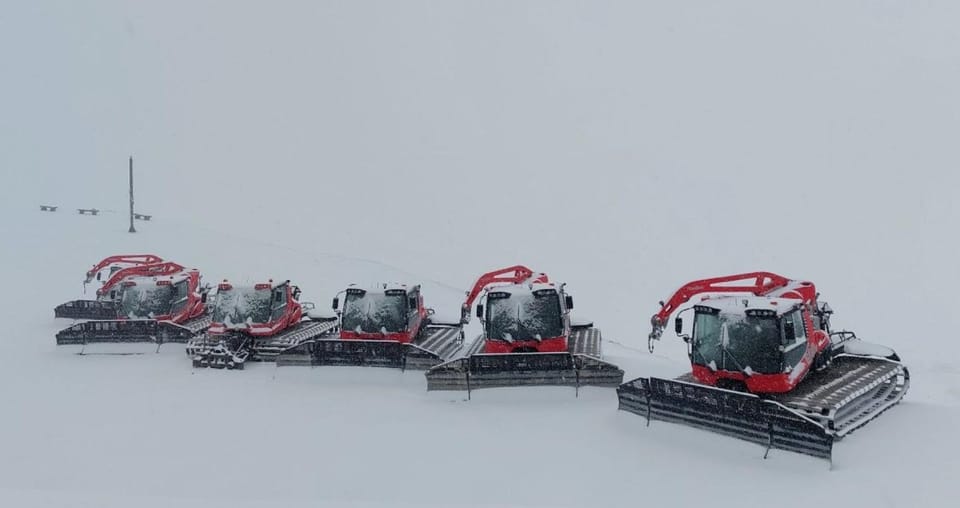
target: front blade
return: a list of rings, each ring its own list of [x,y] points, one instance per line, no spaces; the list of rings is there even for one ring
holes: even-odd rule
[[[83,319],[104,320],[117,319],[119,315],[117,307],[114,302],[107,301],[85,300],[73,300],[60,305],[55,308],[55,318]]]
[[[480,353],[441,364],[426,372],[428,391],[439,390],[463,390],[515,386],[592,386],[615,387],[622,383],[623,371],[616,366],[590,356],[565,353],[526,353],[486,354]]]
[[[396,341],[360,340],[342,340],[338,338],[316,340],[310,344],[311,365],[316,366],[330,365],[335,366],[364,366],[398,368],[404,368],[406,345]]]
[[[686,425],[767,446],[827,459],[831,458],[834,435],[823,426],[774,401],[762,399],[754,394],[731,391],[683,381],[654,378],[638,378],[622,385],[618,389],[619,409],[643,416],[647,421],[658,420]]]
[[[101,343],[157,343],[160,328],[157,321],[153,320],[99,320],[75,324],[57,333],[56,338],[58,345]]]
[[[57,345],[76,345],[83,346],[80,354],[134,354],[140,352],[156,352],[161,344],[173,342],[184,343],[193,335],[193,331],[189,328],[171,323],[152,320],[99,320],[78,323],[60,331],[56,335]],[[146,345],[134,347],[133,344]]]

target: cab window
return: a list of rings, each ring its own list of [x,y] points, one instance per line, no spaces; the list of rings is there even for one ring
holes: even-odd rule
[[[275,289],[273,295],[273,299],[271,309],[271,321],[275,321],[283,317],[286,308],[287,300],[286,286],[282,286]]]

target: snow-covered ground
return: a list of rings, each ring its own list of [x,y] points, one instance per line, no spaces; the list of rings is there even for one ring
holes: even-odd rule
[[[53,0],[4,4],[0,19],[0,256],[5,290],[0,293],[0,506],[637,506],[744,505],[953,506],[960,416],[960,365],[956,357],[960,156],[955,138],[960,129],[960,4],[952,1],[672,2],[299,0],[265,3],[198,1],[145,2]],[[604,332],[606,356],[632,376],[680,374],[688,369],[683,343],[667,333],[653,356],[645,351],[650,316],[672,290],[691,279],[763,269],[813,281],[835,310],[834,325],[896,349],[911,369],[913,383],[904,403],[837,445],[832,472],[825,462],[777,451],[764,461],[762,448],[739,441],[619,413],[614,390],[544,388],[481,390],[468,402],[462,393],[426,393],[422,373],[370,369],[283,369],[257,364],[242,372],[194,371],[178,346],[145,357],[80,357],[54,345],[54,305],[79,296],[84,269],[107,254],[151,252],[202,269],[207,281],[290,277],[322,308],[348,283],[422,282],[427,304],[453,317],[476,275],[520,262],[569,284],[579,318],[593,320]],[[156,217],[126,234],[126,156],[136,158],[138,210]],[[72,208],[102,208],[99,217],[79,217]],[[46,202],[63,207],[55,215],[37,210]]]
[[[54,345],[53,334],[67,322],[52,319],[52,306],[79,293],[82,270],[105,252],[149,251],[200,266],[209,280],[281,267],[296,276],[306,298],[324,302],[340,287],[360,277],[413,280],[414,275],[383,266],[280,247],[159,220],[130,235],[116,215],[96,218],[27,211],[4,223],[3,237],[17,239],[1,307],[5,332],[0,347],[8,362],[0,374],[1,425],[0,497],[6,505],[89,506],[212,506],[341,505],[372,506],[626,506],[644,502],[688,506],[712,497],[721,506],[743,506],[773,499],[783,506],[808,506],[812,498],[865,505],[952,504],[956,423],[960,417],[960,389],[955,368],[914,369],[914,385],[905,402],[837,446],[833,472],[824,461],[775,451],[764,461],[762,447],[658,422],[646,429],[635,415],[618,412],[613,389],[584,388],[578,398],[567,388],[523,388],[479,391],[468,402],[462,393],[426,393],[423,373],[361,368],[279,368],[257,363],[242,372],[193,370],[180,345],[167,345],[160,354],[141,356],[78,356]],[[687,368],[682,355],[652,356],[641,350],[645,328],[634,331],[607,329],[606,356],[626,369],[628,376],[679,374]],[[423,291],[432,305],[456,308],[462,293],[427,282]],[[922,358],[906,357],[907,362],[924,365]],[[815,484],[816,494],[803,491]]]

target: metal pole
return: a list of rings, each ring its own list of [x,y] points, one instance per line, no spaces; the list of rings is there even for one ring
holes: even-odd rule
[[[129,233],[135,233],[136,231],[134,225],[134,201],[133,178],[133,165],[132,156],[129,156],[129,182],[130,204],[130,224]]]

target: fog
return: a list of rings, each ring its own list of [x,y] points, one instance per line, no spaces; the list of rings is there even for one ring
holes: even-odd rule
[[[838,312],[834,323],[896,348],[916,364],[942,349],[935,336],[960,324],[952,310],[953,286],[957,283],[958,149],[953,139],[960,126],[959,6],[954,2],[835,1],[825,2],[469,2],[443,1],[74,3],[66,2],[9,2],[0,15],[0,50],[5,72],[0,84],[0,167],[7,221],[41,203],[105,209],[124,228],[127,156],[135,156],[138,209],[168,223],[196,224],[261,242],[295,243],[304,251],[373,259],[464,290],[484,270],[521,262],[569,283],[580,310],[621,340],[642,346],[650,315],[674,287],[694,278],[762,269],[813,280]],[[682,343],[671,339],[662,346],[682,352]]]

